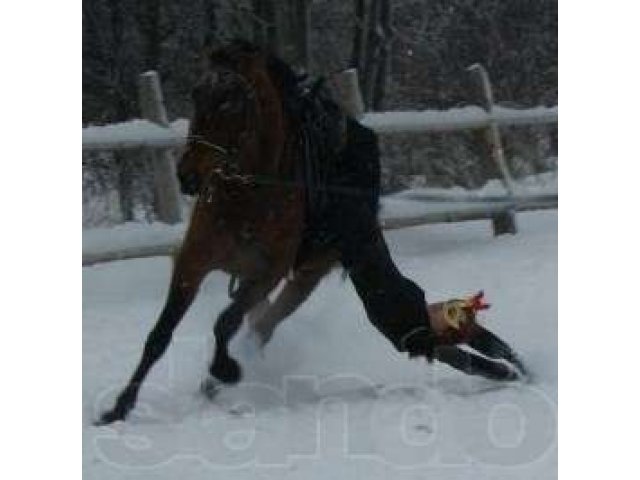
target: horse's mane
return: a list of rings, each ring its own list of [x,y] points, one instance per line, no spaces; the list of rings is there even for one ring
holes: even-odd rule
[[[290,65],[276,55],[252,43],[242,39],[234,39],[222,48],[213,52],[211,59],[214,64],[219,64],[233,66],[241,56],[258,54],[263,56],[268,74],[281,93],[284,111],[293,121],[292,137],[302,159],[303,174],[307,197],[307,207],[310,214],[322,210],[328,202],[328,192],[327,183],[343,146],[343,141],[346,124],[346,115],[334,100],[322,77],[310,82],[306,74],[297,74]]]
[[[258,54],[264,57],[268,73],[272,80],[276,82],[281,92],[286,103],[292,98],[300,95],[300,84],[308,76],[305,74],[301,75],[296,73],[289,64],[273,53],[246,40],[242,39],[233,39],[222,47],[213,51],[210,57],[212,63],[232,66],[237,60],[241,56],[245,54]]]

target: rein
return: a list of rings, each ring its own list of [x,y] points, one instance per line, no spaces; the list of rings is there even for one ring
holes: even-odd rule
[[[222,147],[221,145],[215,144],[206,140],[200,135],[190,135],[186,137],[188,141],[190,140],[196,143],[204,145],[208,147],[212,148],[218,152],[226,156],[231,156],[231,149]]]
[[[221,164],[221,167],[213,168],[208,174],[200,189],[199,196],[205,193],[209,193],[212,183],[213,178],[216,177],[225,182],[231,182],[233,181],[248,185],[256,183],[257,175],[234,173],[226,173],[233,170],[238,170],[238,163],[230,159],[237,159],[239,148],[226,148],[212,142],[205,140],[202,136],[196,135],[189,135],[186,139],[210,148],[215,152],[224,156],[224,158],[215,158],[213,161]]]
[[[223,182],[238,183],[248,186],[257,186],[278,185],[301,188],[309,186],[305,181],[299,180],[287,180],[273,176],[254,174],[245,174],[237,173],[238,167],[238,163],[228,160],[231,158],[237,158],[237,148],[229,149],[203,139],[199,136],[188,136],[189,139],[208,147],[228,158],[216,159],[220,163],[222,167],[212,168],[206,177],[204,182],[198,195],[209,193],[212,186],[212,179],[217,178]],[[319,185],[315,184],[314,189],[319,192],[331,192],[346,195],[361,196],[362,192],[355,188],[331,185]],[[309,138],[305,136],[304,141],[305,145],[305,156],[309,153],[308,146]],[[308,182],[310,178],[304,178]],[[235,169],[236,172],[229,172]],[[309,175],[309,169],[306,174]]]

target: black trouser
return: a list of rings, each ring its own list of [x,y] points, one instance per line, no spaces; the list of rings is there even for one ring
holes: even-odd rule
[[[425,356],[428,360],[432,360],[435,338],[430,326],[424,291],[412,281],[401,274],[393,261],[374,212],[365,204],[352,200],[344,202],[336,212],[333,226],[339,234],[339,246],[342,262],[362,302],[370,322],[401,352],[408,352],[410,356]]]
[[[523,376],[527,373],[521,361],[506,343],[489,331],[478,325],[474,334],[469,341],[469,346],[490,358],[485,358],[452,345],[437,345],[437,339],[431,327],[424,293],[420,287],[400,273],[393,261],[374,215],[363,206],[359,206],[355,203],[342,208],[341,212],[351,212],[349,217],[342,215],[337,219],[339,230],[341,259],[363,304],[369,320],[400,352],[408,352],[409,356],[424,356],[430,361],[435,358],[470,375],[477,375],[496,380],[515,380],[519,375],[507,365],[490,359],[505,359],[517,368]]]

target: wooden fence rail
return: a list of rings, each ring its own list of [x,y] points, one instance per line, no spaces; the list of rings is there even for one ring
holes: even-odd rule
[[[360,122],[379,133],[419,133],[457,131],[487,128],[493,121],[499,126],[516,126],[558,123],[558,107],[539,107],[527,109],[517,109],[495,106],[491,114],[477,106],[470,106],[440,111],[436,110],[416,111],[400,111],[365,113]],[[126,122],[96,127],[87,127],[82,129],[82,148],[86,151],[91,151],[146,148],[153,149],[179,148],[184,146],[187,133],[187,122],[183,120],[172,123],[169,128],[163,128],[145,120],[134,120]]]
[[[380,219],[386,230],[431,223],[453,222],[477,219],[492,219],[495,234],[516,233],[515,211],[545,208],[557,208],[557,194],[518,196],[503,153],[499,127],[558,123],[558,106],[523,109],[506,108],[495,105],[488,74],[482,66],[474,65],[469,68],[479,88],[480,96],[476,99],[483,107],[471,106],[446,110],[404,111],[364,113],[355,70],[348,70],[332,79],[343,107],[361,122],[378,133],[416,133],[453,131],[475,129],[485,130],[485,136],[492,158],[500,173],[505,187],[505,196],[480,199],[432,195],[413,198],[417,202],[423,202],[425,210],[424,214]],[[145,120],[136,120],[104,126],[82,128],[82,151],[145,149],[154,159],[154,183],[156,187],[156,204],[162,208],[160,219],[166,223],[179,222],[179,196],[174,172],[175,166],[168,150],[184,147],[188,130],[188,120],[179,120],[169,124],[164,109],[158,76],[153,72],[147,72],[140,77],[140,98]],[[177,247],[178,241],[175,236],[170,238],[150,239],[146,244],[133,246],[119,245],[113,247],[83,248],[83,265],[119,259],[169,255]]]
[[[387,215],[383,212],[380,221],[384,230],[392,230],[429,224],[461,222],[471,220],[490,220],[497,214],[508,208],[518,211],[525,211],[557,208],[557,195],[534,195],[507,200],[503,197],[471,198],[463,198],[453,201],[449,199],[445,201],[442,197],[434,196],[425,197],[416,195],[415,201],[427,201],[422,213],[402,215]],[[186,225],[182,224],[163,227],[155,223],[144,232],[134,231],[118,228],[102,228],[86,230],[83,236],[83,252],[82,261],[84,267],[110,261],[161,256],[171,256],[179,248]],[[382,202],[384,206],[387,199],[383,197]]]

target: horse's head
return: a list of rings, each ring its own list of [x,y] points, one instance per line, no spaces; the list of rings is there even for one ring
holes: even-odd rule
[[[246,42],[237,41],[211,53],[209,67],[199,80],[192,91],[193,111],[186,148],[178,166],[178,176],[183,193],[192,195],[197,193],[212,170],[216,168],[230,168],[244,174],[269,173],[277,166],[284,142],[284,113],[282,105],[281,85],[271,76],[269,64],[271,57]]]

